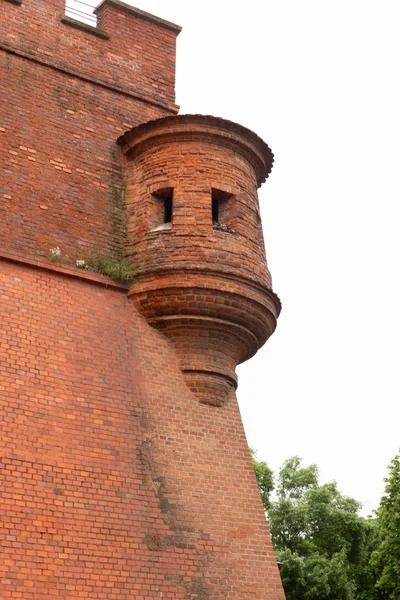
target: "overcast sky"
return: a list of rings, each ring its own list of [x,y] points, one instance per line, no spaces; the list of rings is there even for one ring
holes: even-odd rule
[[[400,331],[399,229],[400,97],[399,74],[400,41],[399,30],[400,8],[398,0],[250,0],[236,3],[228,0],[192,2],[181,0],[125,0],[132,5],[184,26],[178,39],[177,98],[182,113],[207,113],[227,118],[253,129],[270,145],[276,157],[272,174],[259,192],[268,260],[276,290],[284,305],[275,334],[252,360],[240,367],[238,395],[249,444],[258,450],[258,456],[276,470],[286,458],[295,455],[319,466],[322,481],[337,480],[341,491],[364,503],[364,515],[378,507],[387,466],[400,446],[400,374],[399,361]]]

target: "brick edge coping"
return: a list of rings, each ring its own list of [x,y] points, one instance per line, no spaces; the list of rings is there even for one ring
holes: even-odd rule
[[[57,263],[53,263],[27,256],[23,254],[11,252],[6,250],[0,249],[0,262],[3,261],[14,263],[25,266],[33,267],[33,268],[76,279],[83,280],[87,282],[97,284],[108,288],[111,287],[124,292],[128,291],[130,287],[130,283],[119,283],[106,276]]]
[[[108,4],[113,5],[122,10],[135,15],[141,18],[152,22],[158,25],[175,31],[178,35],[182,31],[182,27],[174,23],[162,18],[156,16],[143,10],[139,9],[120,0],[102,0],[98,6],[94,8],[94,14],[96,14],[104,7]],[[88,30],[102,37],[111,37],[106,32],[99,30],[93,32],[92,29],[96,30],[98,28],[88,25],[87,24]],[[23,4],[23,0],[5,0],[12,4],[19,6]],[[86,23],[79,21],[76,23],[83,25],[83,28],[85,28]],[[76,21],[76,20],[71,18],[71,20]]]
[[[182,27],[176,24],[130,5],[120,0],[104,0],[94,9],[94,14],[96,14],[104,7],[108,4],[114,5],[118,8],[127,12],[132,13],[139,17],[152,22],[163,27],[171,29],[179,34],[182,30]]]

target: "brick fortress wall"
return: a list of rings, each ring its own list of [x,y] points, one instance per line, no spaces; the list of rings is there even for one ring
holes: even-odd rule
[[[107,251],[119,254],[124,230],[121,191],[124,180],[115,139],[128,128],[156,117],[174,113],[175,41],[178,30],[157,21],[150,21],[114,2],[104,2],[97,14],[109,37],[98,37],[92,29],[71,27],[71,19],[62,20],[65,6],[64,0],[25,0],[20,6],[1,0],[0,40],[1,82],[0,154],[2,169],[0,216],[1,220],[0,247],[37,254],[57,245],[73,259],[86,258],[91,252],[101,253]]]
[[[125,284],[119,284],[100,275],[75,269],[72,262],[96,251],[122,255],[127,245],[123,191],[126,164],[115,141],[124,131],[149,120],[176,113],[174,85],[176,27],[126,7],[115,0],[106,0],[98,10],[99,30],[95,32],[63,18],[65,4],[60,0],[0,0],[0,63],[3,88],[0,103],[0,333],[0,468],[0,548],[1,598],[45,599],[112,598],[119,600],[152,598],[181,599],[283,600],[284,596],[256,484],[234,390],[219,408],[202,403],[188,390],[174,346],[139,314]],[[48,262],[48,249],[56,246],[71,259],[68,264]]]

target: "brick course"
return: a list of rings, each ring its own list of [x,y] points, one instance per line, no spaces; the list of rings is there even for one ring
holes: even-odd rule
[[[207,386],[199,370],[216,365],[234,379],[235,364],[251,354],[272,333],[279,307],[265,262],[256,191],[263,178],[248,156],[233,158],[232,147],[209,146],[208,164],[198,163],[200,169],[215,165],[198,198],[215,189],[241,198],[240,206],[221,205],[221,215],[241,237],[213,229],[208,199],[203,224],[182,195],[180,209],[185,232],[178,246],[167,243],[176,233],[159,230],[145,240],[136,235],[129,186],[135,184],[130,160],[122,155],[116,139],[139,124],[175,114],[174,83],[176,26],[129,8],[116,0],[104,0],[98,11],[99,27],[110,35],[102,38],[83,28],[63,22],[64,0],[0,0],[0,78],[4,82],[0,102],[0,482],[0,597],[25,600],[80,599],[283,600],[284,596],[233,387],[218,379]],[[129,255],[142,272],[132,284],[120,284],[96,273],[74,268],[75,260],[92,254]],[[155,328],[154,318],[170,310],[182,318],[193,307],[197,320],[195,341],[190,326],[183,336],[179,328]],[[220,391],[224,401],[212,407],[190,392],[187,381],[203,400]],[[200,250],[211,276],[195,272]],[[48,251],[59,246],[65,262],[50,262]],[[160,184],[152,180],[147,200],[156,202]],[[191,226],[198,227],[199,243],[186,241]],[[176,269],[172,276],[165,267],[182,263],[193,272]],[[219,319],[236,324],[231,330],[216,324]],[[143,227],[160,218],[149,211]],[[157,263],[161,239],[166,263]],[[179,165],[171,146],[167,161]],[[168,174],[168,185],[176,186],[176,173]],[[253,332],[251,338],[238,333],[238,327]],[[199,155],[198,145],[187,149]]]

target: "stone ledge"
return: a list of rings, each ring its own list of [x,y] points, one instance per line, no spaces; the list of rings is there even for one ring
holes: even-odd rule
[[[58,263],[53,263],[40,259],[25,255],[21,253],[11,252],[7,250],[0,249],[0,262],[2,260],[32,267],[38,269],[73,278],[87,281],[88,282],[98,284],[107,287],[111,287],[126,292],[129,290],[129,284],[119,283],[108,277],[103,275],[69,266]]]
[[[110,39],[110,34],[107,32],[98,28],[82,22],[65,15],[61,18],[61,22],[65,24],[75,28],[89,33],[101,38],[106,39]]]
[[[103,0],[96,8],[94,11],[95,15],[108,4],[113,5],[120,9],[152,22],[166,28],[171,29],[179,34],[183,28],[180,26],[144,11],[134,7],[125,3],[120,0]]]

